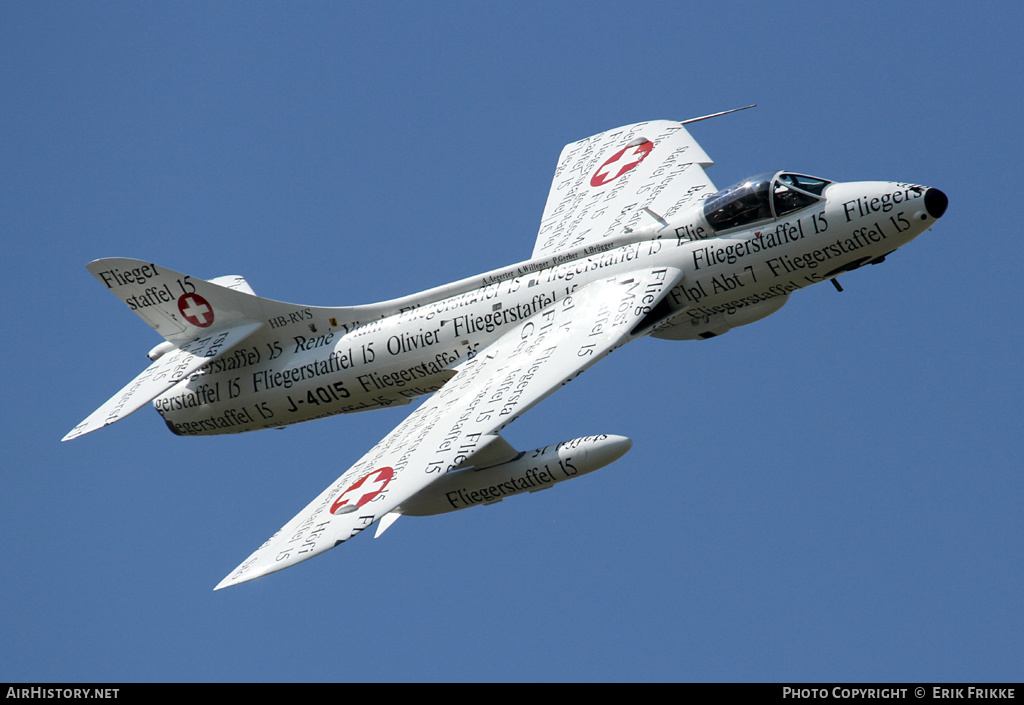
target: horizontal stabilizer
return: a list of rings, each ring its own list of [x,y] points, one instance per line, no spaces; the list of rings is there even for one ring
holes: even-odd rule
[[[111,424],[133,413],[210,362],[223,354],[261,327],[262,323],[254,322],[198,338],[160,357],[139,375],[92,414],[68,433],[61,441],[70,440]]]

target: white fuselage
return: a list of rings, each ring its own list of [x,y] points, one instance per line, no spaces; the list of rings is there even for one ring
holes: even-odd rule
[[[821,202],[778,218],[719,235],[709,228],[697,206],[659,230],[630,233],[598,245],[502,268],[407,301],[406,310],[354,326],[306,326],[299,309],[296,322],[280,326],[269,320],[263,330],[152,402],[173,432],[183,435],[212,435],[283,426],[320,417],[406,403],[416,397],[436,391],[452,376],[451,369],[474,355],[515,325],[540,313],[595,280],[641,268],[674,267],[686,272],[683,280],[652,315],[653,335],[675,339],[705,338],[768,315],[782,306],[790,293],[882,257],[910,241],[936,222],[924,205],[925,188],[890,181],[829,184]],[[636,303],[643,305],[644,291],[636,291]]]

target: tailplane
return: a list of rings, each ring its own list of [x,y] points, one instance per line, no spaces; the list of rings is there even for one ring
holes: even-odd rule
[[[293,336],[323,334],[336,329],[346,330],[358,324],[358,316],[374,316],[373,307],[332,308],[300,306],[256,296],[244,278],[232,275],[205,280],[180,273],[155,264],[129,258],[106,258],[91,262],[86,268],[133,311],[166,340],[149,351],[152,364],[62,439],[69,440],[111,424],[128,416],[262,329],[280,329],[281,333]]]
[[[112,424],[130,415],[239,343],[262,327],[263,323],[249,322],[238,326],[200,337],[175,348],[170,352],[158,355],[150,366],[66,435],[61,441],[70,440]]]

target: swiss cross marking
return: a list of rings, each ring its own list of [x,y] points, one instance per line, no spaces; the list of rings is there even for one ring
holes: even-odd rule
[[[212,307],[202,296],[192,293],[187,293],[180,296],[177,303],[179,311],[188,322],[195,326],[203,328],[210,326],[214,320],[214,312]]]
[[[592,187],[602,186],[633,169],[650,153],[654,146],[653,142],[646,141],[634,146],[627,146],[614,154],[595,172],[590,181]]]
[[[330,512],[335,515],[341,508],[350,506],[355,508],[359,508],[377,497],[385,488],[394,477],[394,470],[390,467],[384,467],[374,471],[367,473],[346,489],[335,501],[331,507]]]

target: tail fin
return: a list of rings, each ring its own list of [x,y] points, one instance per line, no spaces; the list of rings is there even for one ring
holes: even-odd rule
[[[126,417],[261,329],[280,328],[290,333],[293,326],[308,335],[307,329],[317,332],[318,328],[342,328],[356,323],[356,316],[367,313],[371,307],[336,308],[306,307],[258,297],[241,276],[226,276],[207,281],[139,260],[124,258],[107,258],[91,262],[87,267],[90,272],[167,341],[149,352],[154,363],[64,437],[69,440],[111,424]]]
[[[107,258],[93,261],[86,267],[92,274],[166,340],[149,352],[154,363],[64,437],[66,441],[110,424],[129,415],[258,331],[273,330],[284,337],[326,333],[333,330],[348,331],[362,322],[379,318],[419,302],[415,297],[355,307],[319,307],[298,305],[259,297],[241,276],[223,276],[208,281],[180,273],[155,264],[128,258]],[[438,290],[447,294],[448,288]]]
[[[141,318],[168,341],[180,344],[245,323],[266,320],[264,301],[255,295],[241,277],[224,277],[208,281],[182,274],[154,264],[126,258],[109,258],[93,261],[86,268]]]
[[[413,297],[375,304],[343,307],[306,306],[259,297],[242,277],[235,275],[218,277],[208,281],[139,260],[124,258],[105,258],[88,263],[87,269],[141,318],[168,341],[178,344],[245,323],[259,321],[291,334],[291,325],[316,332],[320,329],[341,329],[347,331],[359,324],[402,310]]]

